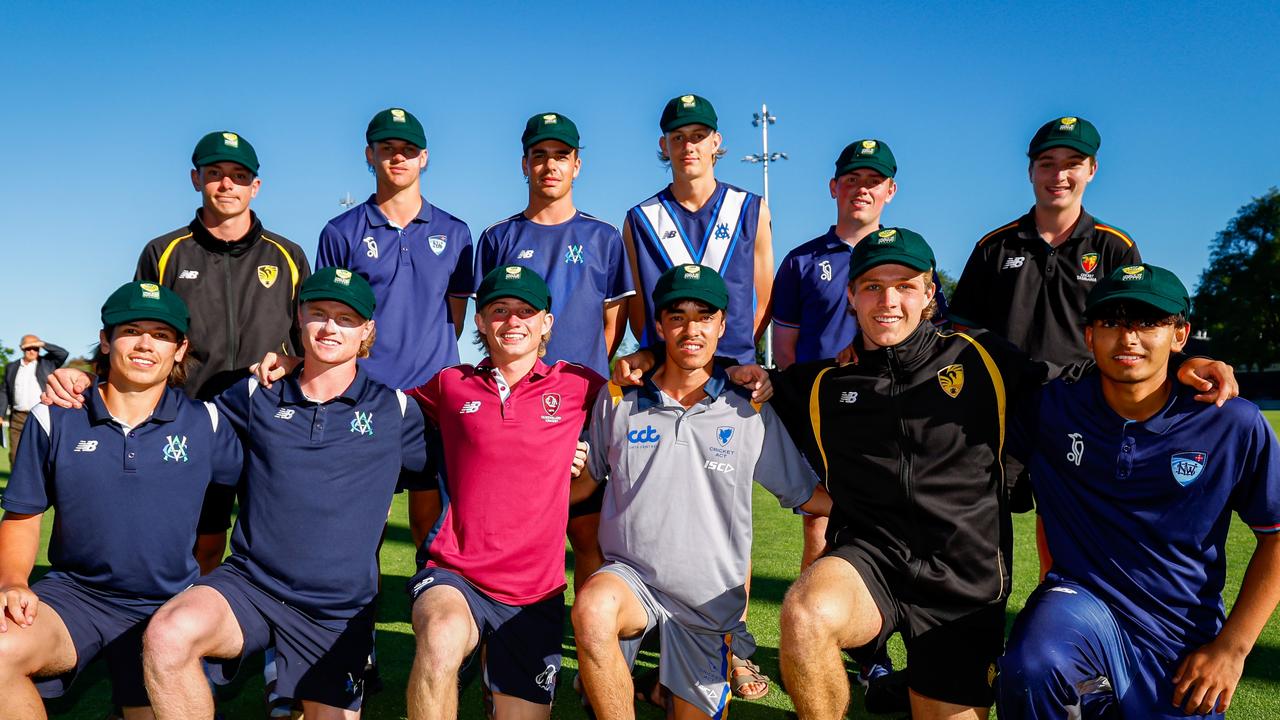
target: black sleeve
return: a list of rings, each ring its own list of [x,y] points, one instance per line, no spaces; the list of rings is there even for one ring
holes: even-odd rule
[[[60,368],[67,360],[69,353],[66,349],[51,343],[46,342],[44,348],[46,355],[45,359],[52,363],[54,369]]]
[[[768,403],[778,416],[794,443],[801,451],[820,477],[826,478],[826,471],[817,439],[814,433],[810,407],[810,397],[818,375],[822,370],[832,365],[832,360],[795,364],[785,370],[768,370],[773,388],[773,395]]]
[[[156,249],[153,243],[148,243],[143,249],[139,257],[137,265],[135,270],[134,281],[144,281],[160,283],[160,279],[158,276],[158,258]]]
[[[991,279],[984,246],[980,245],[974,248],[958,281],[953,296],[947,299],[947,316],[956,323],[970,327],[983,327],[986,323],[986,314],[983,298],[991,286]]]

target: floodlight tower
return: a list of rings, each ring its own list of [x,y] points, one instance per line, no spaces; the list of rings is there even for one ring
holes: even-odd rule
[[[343,198],[338,201],[340,205],[345,209],[349,209],[358,203],[356,201],[348,191]]]
[[[753,126],[761,127],[762,135],[762,152],[758,154],[748,154],[742,158],[742,162],[761,163],[763,168],[763,198],[766,205],[769,201],[769,163],[773,161],[786,160],[789,156],[784,152],[776,152],[770,153],[768,145],[768,125],[776,123],[778,117],[770,115],[767,109],[767,104],[762,104],[760,113],[753,113]],[[772,322],[765,332],[764,362],[766,367],[773,368],[772,327]]]

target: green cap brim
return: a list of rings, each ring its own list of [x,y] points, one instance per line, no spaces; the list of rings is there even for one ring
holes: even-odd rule
[[[412,143],[419,148],[422,149],[426,147],[426,139],[424,135],[419,135],[415,136],[414,133],[404,130],[400,130],[393,128],[383,128],[368,134],[367,141],[370,144],[380,141],[392,139],[396,139]]]
[[[1103,299],[1087,306],[1086,311],[1086,316],[1093,317],[1098,309],[1119,301],[1129,301],[1143,304],[1170,315],[1189,314],[1189,307],[1187,303],[1175,298],[1171,298],[1147,292],[1141,289],[1137,289],[1130,291],[1122,290],[1110,293]]]
[[[877,254],[870,260],[859,266],[851,266],[849,273],[850,282],[870,270],[883,265],[892,264],[897,264],[905,266],[920,272],[931,271],[935,268],[932,263],[922,261],[918,256],[909,253],[888,252]]]
[[[1067,147],[1078,151],[1089,157],[1096,156],[1098,149],[1081,140],[1074,138],[1056,138],[1044,142],[1029,151],[1028,156],[1033,159],[1043,152],[1056,147]]]
[[[567,146],[573,149],[581,149],[580,139],[577,143],[572,142],[567,138],[560,134],[552,133],[540,133],[532,136],[523,142],[523,147],[526,150],[543,141],[548,140],[555,140],[563,143]]]
[[[142,320],[151,320],[165,323],[181,334],[185,335],[189,329],[187,323],[181,318],[164,312],[160,310],[150,311],[143,311],[135,309],[123,309],[115,311],[103,313],[101,318],[105,325],[113,327],[126,323]]]
[[[841,167],[835,175],[837,178],[858,169],[863,168],[872,169],[878,172],[887,178],[894,178],[895,172],[890,166],[883,162],[875,159],[868,158],[855,160],[848,163]]]
[[[662,296],[654,298],[654,307],[658,309],[664,308],[683,300],[690,300],[703,302],[712,307],[722,311],[727,309],[728,301],[728,295],[710,291],[683,289],[669,292]]]
[[[373,307],[366,306],[353,298],[350,294],[346,294],[336,291],[331,291],[326,288],[320,288],[300,293],[298,302],[303,303],[318,300],[326,300],[339,302],[349,307],[366,320],[372,319],[374,311]]]
[[[233,155],[229,154],[215,153],[215,154],[202,158],[197,168],[206,166],[221,162],[231,162],[241,166],[248,170],[256,176],[259,168],[250,166],[245,164],[243,155]]]
[[[550,294],[543,298],[536,293],[522,288],[507,288],[505,289],[496,289],[483,296],[477,297],[477,308],[483,308],[492,302],[505,298],[514,298],[522,301],[539,311],[549,310],[551,303]]]

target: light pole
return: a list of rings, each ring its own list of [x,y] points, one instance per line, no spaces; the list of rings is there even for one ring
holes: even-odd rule
[[[356,201],[348,191],[343,198],[338,201],[340,205],[345,209],[349,209],[358,203]]]
[[[762,104],[760,113],[753,113],[753,126],[761,127],[762,135],[762,152],[758,154],[748,154],[742,158],[742,162],[762,163],[763,169],[763,200],[767,206],[769,200],[769,163],[773,161],[786,160],[789,156],[784,152],[776,152],[770,153],[768,145],[768,125],[776,123],[778,117],[770,115],[767,109],[767,104]],[[766,367],[773,368],[772,327],[771,322],[765,333],[764,340],[764,359]]]

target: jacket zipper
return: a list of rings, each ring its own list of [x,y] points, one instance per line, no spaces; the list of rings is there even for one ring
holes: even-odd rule
[[[224,259],[224,275],[226,318],[226,332],[229,351],[224,370],[234,370],[236,366],[236,361],[238,354],[235,331],[234,310],[234,297],[232,293],[231,266],[233,259],[230,254],[225,254]]]

